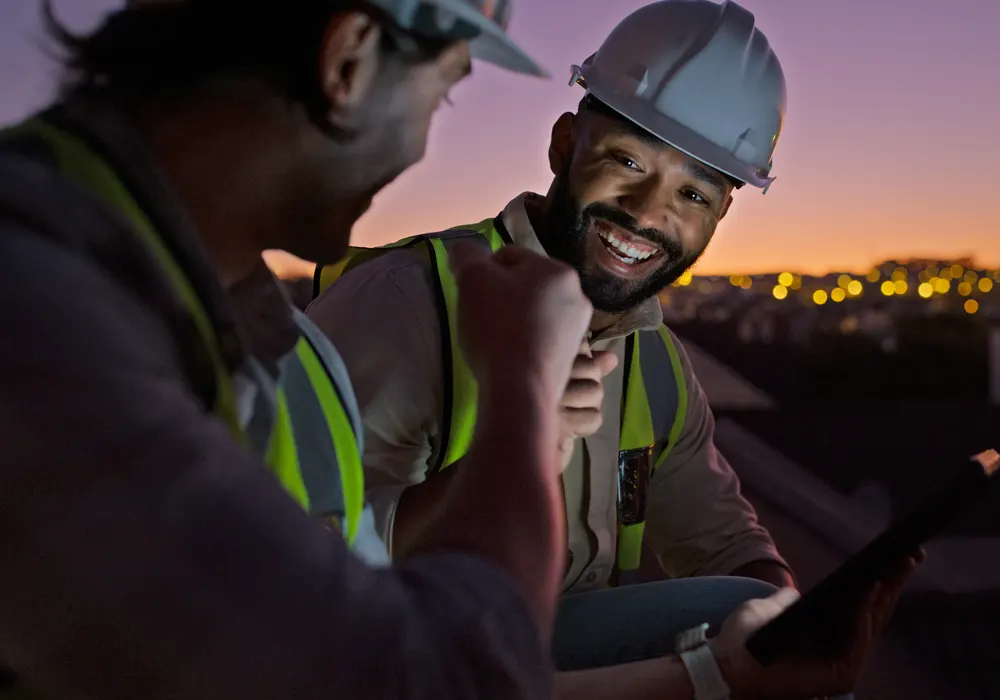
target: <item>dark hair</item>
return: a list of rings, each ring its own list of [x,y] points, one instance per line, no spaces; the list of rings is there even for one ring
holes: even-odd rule
[[[620,122],[628,125],[629,129],[646,137],[650,135],[646,130],[628,119],[620,113],[588,93],[581,100],[578,106],[578,113],[585,111],[589,111]],[[731,185],[734,189],[738,189],[744,186],[744,183],[729,175],[724,173],[720,173]]]
[[[383,25],[383,49],[391,58],[411,62],[434,59],[449,43],[410,35],[359,0],[228,0],[189,0],[177,3],[155,3],[113,12],[95,32],[81,37],[70,32],[55,17],[50,0],[43,0],[43,19],[49,34],[57,43],[63,68],[62,85],[63,94],[98,93],[120,102],[135,105],[152,101],[168,101],[183,97],[209,81],[222,77],[251,77],[261,79],[291,101],[302,104],[317,125],[325,125],[329,105],[321,87],[319,52],[330,19],[338,12],[356,10],[370,13]]]

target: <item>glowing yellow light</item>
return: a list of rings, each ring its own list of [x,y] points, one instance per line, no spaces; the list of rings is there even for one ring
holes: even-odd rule
[[[846,274],[843,274],[838,277],[838,286],[845,290],[852,280],[850,276]]]
[[[991,291],[994,285],[993,281],[988,278],[984,277],[979,280],[978,285],[979,290],[984,293]]]
[[[745,276],[740,283],[740,287],[745,290],[750,289],[752,285],[752,278],[748,276]]]
[[[782,272],[778,277],[778,284],[787,287],[791,286],[794,280],[794,276],[788,272]]]
[[[965,311],[969,314],[974,314],[978,311],[979,307],[979,303],[974,299],[968,299],[964,304]]]
[[[973,289],[971,284],[967,282],[961,282],[957,287],[958,293],[962,296],[967,296],[971,295]]]
[[[938,268],[935,266],[931,266],[925,269],[928,275],[928,278],[930,278],[938,276],[939,272]]]
[[[934,286],[927,282],[919,284],[918,293],[921,297],[926,299],[931,297],[934,292]]]
[[[919,272],[918,277],[920,282],[927,282],[933,275],[929,271],[929,269],[926,269]]]
[[[878,269],[874,269],[868,273],[866,277],[867,280],[872,283],[876,282],[881,278],[881,273]]]
[[[730,278],[730,282],[733,286],[737,286],[737,287],[741,285],[743,279],[743,275],[732,275]]]
[[[676,280],[675,284],[678,286],[686,286],[691,284],[693,278],[693,274],[691,270],[687,270]]]
[[[953,278],[957,278],[962,277],[964,273],[964,269],[961,265],[957,264],[953,264],[950,269],[951,275]]]
[[[951,285],[950,280],[939,277],[938,278],[934,278],[931,282],[933,285],[936,292],[940,294],[946,294],[950,289]]]
[[[907,281],[902,279],[895,281],[894,285],[895,293],[898,295],[905,295],[909,289]]]
[[[826,303],[828,299],[828,295],[826,291],[822,290],[817,290],[813,293],[812,298],[815,304],[822,305]]]
[[[775,299],[781,300],[786,298],[788,294],[788,288],[784,286],[779,284],[774,286],[772,290],[772,294]]]
[[[842,302],[846,298],[846,293],[843,289],[838,287],[833,290],[830,294],[830,298],[833,302],[838,303]]]
[[[895,292],[895,285],[892,281],[886,280],[881,284],[880,289],[883,295],[888,296],[892,296]]]
[[[802,283],[802,279],[799,275],[794,275],[793,280],[790,286],[791,289],[796,290],[801,289]]]
[[[950,279],[952,275],[951,274],[951,270],[949,267],[945,267],[937,276],[943,279]]]
[[[907,271],[905,268],[899,267],[892,273],[891,279],[894,281],[905,280],[907,277]]]
[[[972,270],[968,270],[964,276],[965,281],[971,284],[975,283],[978,278],[978,274]]]
[[[857,280],[852,280],[848,285],[846,291],[852,296],[859,296],[863,291],[863,286],[861,282]]]

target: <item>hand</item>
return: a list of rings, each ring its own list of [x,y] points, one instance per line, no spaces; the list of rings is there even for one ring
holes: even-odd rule
[[[603,380],[619,363],[613,352],[603,351],[592,352],[588,342],[584,340],[574,361],[569,380],[560,405],[561,431],[560,452],[563,470],[567,467],[572,457],[576,439],[593,435],[601,427],[603,416],[602,407],[604,394]]]
[[[765,698],[772,700],[794,700],[849,693],[854,689],[869,653],[890,618],[906,580],[922,557],[923,553],[900,563],[891,574],[872,588],[858,609],[853,640],[843,652],[834,658],[816,658],[798,654],[780,660],[766,667],[760,666],[745,649],[745,643],[751,634],[777,616],[800,597],[795,589],[783,588],[767,599],[749,601],[732,613],[723,624],[718,636],[710,642],[721,669],[730,686],[734,700]]]
[[[574,358],[591,319],[592,308],[582,291],[577,273],[569,266],[520,247],[508,246],[493,254],[482,246],[471,243],[460,243],[455,246],[450,256],[459,289],[459,332],[464,356],[480,382],[508,382],[523,377],[540,382],[555,407],[567,384]]]

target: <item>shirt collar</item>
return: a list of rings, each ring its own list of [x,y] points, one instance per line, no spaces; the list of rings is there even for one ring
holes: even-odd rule
[[[536,193],[525,192],[509,202],[501,213],[500,217],[514,244],[527,248],[543,255],[547,254],[534,229],[527,211],[528,207],[538,207],[545,199]],[[610,327],[592,336],[591,341],[607,340],[628,335],[637,330],[657,330],[663,322],[662,310],[658,298],[654,296],[629,311]]]

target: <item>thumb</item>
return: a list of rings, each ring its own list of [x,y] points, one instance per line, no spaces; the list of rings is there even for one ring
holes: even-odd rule
[[[770,596],[768,599],[782,610],[786,609],[796,602],[802,595],[794,588],[786,587],[780,589]]]
[[[468,241],[459,241],[449,248],[449,263],[455,273],[457,274],[470,265],[488,260],[492,255],[491,250],[486,246]]]
[[[618,365],[618,358],[612,351],[597,351],[593,353],[593,358],[597,363],[601,373],[601,376],[604,377],[611,373]]]

